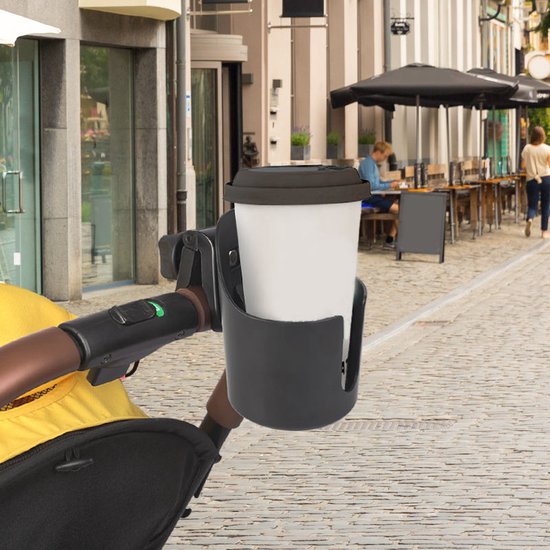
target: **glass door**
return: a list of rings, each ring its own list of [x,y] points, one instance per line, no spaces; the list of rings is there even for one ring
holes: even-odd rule
[[[221,145],[220,133],[221,125],[220,115],[221,111],[220,105],[221,97],[220,89],[221,85],[221,63],[193,63],[191,72],[192,82],[192,126],[193,144],[192,149],[193,163],[196,174],[196,220],[197,228],[203,228],[215,225],[220,214],[220,183],[221,173],[219,161],[221,157],[219,149]]]
[[[15,48],[0,46],[0,250],[0,280],[35,291],[41,292],[40,223],[40,206],[38,124],[38,41],[19,39]]]
[[[87,289],[134,281],[135,233],[134,153],[133,102],[133,52],[127,49],[86,46],[81,47],[81,132],[83,284]]]

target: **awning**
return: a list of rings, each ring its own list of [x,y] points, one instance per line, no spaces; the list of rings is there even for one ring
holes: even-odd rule
[[[129,16],[144,17],[164,21],[172,20],[178,17],[182,14],[182,4],[181,0],[79,0],[79,7],[82,9],[87,9]]]
[[[14,46],[18,37],[29,35],[56,34],[62,32],[59,28],[44,24],[35,20],[8,12],[0,9],[0,44]]]

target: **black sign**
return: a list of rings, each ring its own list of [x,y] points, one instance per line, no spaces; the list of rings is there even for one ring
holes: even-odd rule
[[[409,33],[410,31],[410,24],[405,20],[394,20],[391,24],[391,30],[392,34],[397,35],[405,35]]]
[[[248,3],[248,0],[202,0],[202,4],[205,5],[221,4],[240,3]]]
[[[447,196],[446,192],[419,193],[411,192],[403,192],[400,197],[399,216],[399,235],[396,248],[396,258],[401,261],[403,253],[439,254],[439,262],[443,263],[444,259],[445,237],[445,223]]]
[[[283,0],[283,10],[282,17],[303,17],[307,18],[312,17],[325,17],[324,8],[324,0]]]

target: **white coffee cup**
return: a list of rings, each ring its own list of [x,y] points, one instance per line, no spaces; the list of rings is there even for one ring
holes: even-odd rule
[[[343,361],[348,355],[353,301],[355,285],[358,241],[362,199],[370,194],[369,186],[361,181],[353,168],[340,169],[319,166],[270,167],[240,171],[231,186],[226,186],[226,199],[235,202],[235,212],[246,313],[262,318],[281,321],[312,321],[340,315],[344,320]]]

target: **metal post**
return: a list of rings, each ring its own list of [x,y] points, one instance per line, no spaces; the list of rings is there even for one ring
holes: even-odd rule
[[[421,162],[420,156],[421,152],[420,143],[420,97],[418,94],[416,97],[416,162],[419,163]]]
[[[187,220],[187,204],[188,190],[194,190],[195,173],[189,155],[191,144],[191,116],[190,109],[191,105],[190,54],[189,7],[189,0],[181,0],[182,15],[177,19],[176,79],[177,77],[176,112],[177,150],[176,154],[177,160],[177,189],[176,193],[177,211],[177,228],[179,232],[186,230],[189,224],[193,225],[193,220]]]
[[[448,177],[450,185],[453,185],[453,168],[451,158],[450,130],[450,126],[449,107],[448,105],[445,106],[446,114],[446,125],[447,143],[448,167],[449,173]]]
[[[481,7],[480,5],[481,12],[479,20],[480,34],[480,58],[482,67],[489,67],[488,52],[488,30],[486,22],[482,19],[487,16],[488,0],[481,0]]]
[[[383,15],[384,19],[384,30],[383,34],[384,38],[384,63],[383,68],[384,72],[391,70],[391,31],[390,33],[391,19],[390,0],[384,0],[384,11]],[[393,115],[390,111],[384,110],[384,131],[385,141],[390,142],[392,141],[392,121]]]
[[[177,209],[177,224],[178,232],[186,230],[186,203],[187,195],[185,173],[187,142],[185,117],[186,77],[186,30],[187,4],[186,0],[182,0],[182,13],[177,22],[177,50],[176,67],[177,89],[176,119],[177,137],[177,189],[176,193]]]
[[[497,136],[496,127],[496,109],[494,105],[492,108],[492,119],[493,133],[492,131],[493,137],[493,164],[491,174],[493,177],[497,176],[497,155],[496,134]]]
[[[416,98],[416,158],[414,168],[414,184],[415,188],[422,187],[423,185],[423,178],[421,177],[422,171],[421,161],[420,156],[420,97],[418,94]]]
[[[484,175],[483,170],[482,162],[483,158],[483,116],[482,118],[483,110],[483,103],[481,103],[479,110],[479,118],[480,116],[479,125],[479,178],[482,179]]]
[[[168,145],[167,158],[167,201],[168,233],[172,234],[177,232],[177,183],[176,179],[177,169],[177,161],[176,154],[177,150],[176,101],[176,89],[177,85],[176,70],[176,21],[171,21],[166,24],[166,48],[167,52],[166,59],[167,83],[168,91],[167,95],[168,127],[168,132],[167,141]]]

